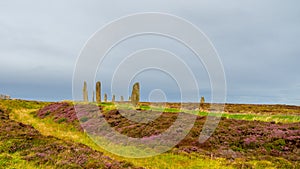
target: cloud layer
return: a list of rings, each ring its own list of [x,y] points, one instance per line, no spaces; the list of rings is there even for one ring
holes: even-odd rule
[[[146,1],[131,0],[122,2],[113,0],[109,1],[64,1],[54,0],[47,3],[35,0],[21,1],[5,0],[0,2],[0,93],[6,93],[18,98],[53,100],[72,99],[72,76],[77,57],[82,47],[92,34],[109,22],[122,16],[140,12],[161,12],[173,14],[184,18],[198,26],[210,39],[217,49],[224,66],[227,80],[228,94],[227,101],[232,102],[261,103],[280,103],[300,105],[300,81],[299,74],[300,52],[298,40],[300,36],[300,19],[299,1],[293,0],[286,1],[274,0],[261,1],[257,0],[249,0],[241,2],[237,0],[221,1],[160,1],[156,0]],[[125,42],[121,48],[111,52],[110,56],[120,58],[128,52],[137,48],[148,47],[155,47],[166,48],[173,51],[191,64],[192,69],[200,68],[205,73],[200,73],[198,78],[202,83],[203,94],[209,99],[209,80],[202,66],[194,63],[189,57],[190,53],[176,44],[166,40],[153,37],[146,37]],[[111,71],[108,66],[104,72],[109,72],[104,74],[99,73],[97,78],[109,84],[105,75],[109,76]],[[166,93],[170,93],[169,100],[177,101],[175,95],[171,94],[175,88],[168,88],[164,86]],[[108,85],[104,87],[105,92],[110,93]],[[115,62],[108,59],[106,64],[109,65]],[[144,76],[155,76],[155,74],[149,74]],[[169,83],[163,81],[161,85]],[[152,88],[148,84],[147,89]],[[144,99],[149,97],[145,94]]]

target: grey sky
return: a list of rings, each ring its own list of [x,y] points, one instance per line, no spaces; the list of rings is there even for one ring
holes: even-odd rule
[[[296,0],[283,1],[279,0],[251,0],[241,1],[237,0],[219,1],[212,0],[202,1],[197,0],[193,1],[161,1],[157,0],[145,1],[116,1],[112,0],[108,1],[83,1],[72,0],[66,1],[56,0],[48,1],[28,0],[24,1],[8,0],[0,0],[0,93],[6,93],[16,98],[52,100],[72,99],[72,76],[77,57],[82,47],[91,35],[106,24],[122,16],[140,12],[161,12],[173,14],[186,19],[200,28],[210,39],[216,48],[224,65],[226,75],[228,95],[227,100],[231,102],[262,103],[280,103],[300,105],[300,80],[299,76],[300,50],[298,41],[300,37],[300,2]],[[147,38],[128,41],[128,45],[124,44],[124,48],[139,46],[146,47],[157,45],[152,37],[150,41],[142,43]],[[173,49],[176,44],[165,43],[161,38],[161,43],[157,46]],[[205,95],[209,93],[206,74],[203,74],[204,82],[203,88]],[[180,50],[176,49],[179,54],[189,54],[184,49]],[[122,53],[122,49],[114,51],[118,55]],[[183,58],[188,60],[188,55]],[[102,80],[106,78],[100,75]]]

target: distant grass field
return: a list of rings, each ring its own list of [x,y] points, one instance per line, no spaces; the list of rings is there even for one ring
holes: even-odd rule
[[[246,120],[254,121],[254,120],[267,122],[286,123],[291,123],[300,122],[300,115],[279,114],[281,113],[275,114],[268,114],[248,113],[229,113],[225,112],[215,113],[211,113],[206,111],[192,110],[173,108],[163,107],[144,105],[140,105],[138,108],[142,110],[149,110],[163,112],[175,112],[173,113],[183,112],[196,115],[203,116],[219,116],[224,117],[229,119]],[[112,103],[103,103],[99,105],[106,107],[105,108],[105,110],[111,110],[119,108],[120,109],[129,109],[127,110],[137,109],[128,104],[118,104],[118,106],[113,105]],[[300,109],[299,112],[300,114]]]
[[[53,118],[49,117],[41,119],[36,116],[36,111],[41,108],[52,103],[44,102],[36,102],[16,100],[4,100],[0,102],[0,107],[10,111],[10,118],[19,122],[26,124],[31,125],[40,132],[43,136],[53,136],[60,139],[77,143],[81,143],[90,147],[95,150],[99,151],[112,158],[118,160],[124,160],[130,162],[136,166],[142,166],[146,168],[156,169],[159,168],[171,168],[169,169],[181,168],[245,168],[250,166],[254,168],[277,168],[283,164],[288,163],[282,159],[278,158],[278,163],[273,163],[267,160],[255,160],[255,159],[245,162],[244,159],[235,159],[233,162],[222,158],[212,158],[194,153],[188,154],[185,153],[175,154],[171,152],[165,153],[154,157],[139,159],[126,158],[117,156],[106,151],[93,142],[85,133],[80,131],[75,127],[63,121],[59,121],[55,122]],[[248,114],[241,114],[221,113],[222,116],[230,119],[245,120],[253,121],[254,120],[270,122],[273,121],[277,123],[287,123],[300,122],[299,116],[293,115],[270,115]],[[2,164],[9,164],[10,168],[47,168],[47,166],[37,166],[21,159],[20,154],[0,154],[0,169]],[[147,110],[167,112],[181,112],[181,110],[174,108],[168,108],[145,106],[140,106],[140,110]],[[191,110],[184,110],[184,112],[201,116],[209,116],[220,115],[215,113],[214,114],[210,113]],[[101,106],[103,106],[105,111],[113,110],[117,108],[113,103],[102,103]],[[123,105],[123,109],[131,109],[133,108],[127,105]],[[286,165],[287,169],[291,165]]]

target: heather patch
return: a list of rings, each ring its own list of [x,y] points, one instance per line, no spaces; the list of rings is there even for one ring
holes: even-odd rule
[[[194,126],[185,138],[174,148],[170,152],[177,154],[194,153],[210,157],[220,157],[235,161],[241,159],[248,161],[255,160],[260,160],[271,161],[273,164],[281,158],[286,166],[298,166],[300,158],[299,148],[300,146],[300,123],[282,123],[255,121],[250,121],[230,119],[223,117],[219,125],[213,135],[205,142],[201,144],[198,141],[199,136],[206,118],[205,116],[198,116]],[[149,123],[145,124],[141,123],[137,123],[126,118],[122,114],[119,110],[107,110],[103,108],[103,104],[98,107],[88,105],[78,105],[80,114],[80,120],[84,126],[93,129],[93,127],[97,128],[98,121],[94,119],[98,114],[94,112],[101,110],[103,114],[99,118],[104,117],[108,124],[121,134],[136,138],[142,138],[146,140],[151,140],[171,126],[179,114],[175,112],[163,112],[160,117]],[[153,113],[146,104],[143,108],[137,111],[128,109],[124,111],[131,115],[141,113]],[[62,110],[71,110],[69,111],[61,111],[70,114],[75,114],[74,110],[67,108],[65,104],[61,104],[59,105],[65,109],[58,108]],[[38,113],[47,111],[47,106],[38,112]],[[72,115],[61,115],[67,117]],[[73,123],[79,126],[79,123]],[[71,103],[68,107],[72,107]]]

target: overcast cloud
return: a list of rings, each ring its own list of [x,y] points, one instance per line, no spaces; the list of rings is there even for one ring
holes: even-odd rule
[[[211,40],[218,52],[225,68],[228,94],[227,102],[252,103],[279,103],[300,105],[300,50],[299,46],[300,30],[300,2],[296,0],[248,0],[242,1],[238,0],[218,1],[213,0],[201,1],[197,0],[191,1],[156,0],[146,1],[133,0],[123,1],[70,0],[66,1],[58,0],[47,1],[31,0],[22,1],[12,0],[0,0],[0,93],[9,94],[15,98],[50,100],[72,99],[72,76],[77,57],[81,49],[90,36],[106,24],[122,16],[140,12],[161,12],[173,14],[186,19],[200,28]],[[191,70],[200,65],[194,65],[190,59],[188,51],[181,50],[170,42],[162,39],[157,43],[155,37],[130,40],[121,47],[110,54],[113,58],[114,53],[119,56],[124,52],[145,47],[158,47],[176,51],[184,59],[191,63]],[[209,99],[209,83],[205,73],[197,80],[202,81],[203,94]],[[111,72],[108,68],[106,73],[99,73],[99,79],[105,83],[104,92],[110,93],[106,80]],[[169,95],[170,101],[177,101],[172,88],[164,88]],[[147,76],[154,76],[149,71]],[[107,64],[113,63],[108,59]],[[144,99],[149,97],[145,95]]]

